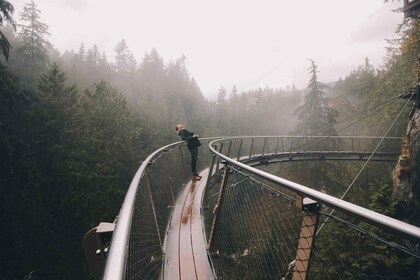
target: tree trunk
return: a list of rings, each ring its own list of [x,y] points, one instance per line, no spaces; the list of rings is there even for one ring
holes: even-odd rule
[[[420,155],[420,110],[416,109],[411,118],[408,124],[406,134],[404,138],[402,149],[396,166],[393,171],[393,179],[394,183],[393,190],[393,197],[394,201],[405,202],[413,202],[418,205],[419,199],[419,190],[420,166],[418,166],[417,159]]]

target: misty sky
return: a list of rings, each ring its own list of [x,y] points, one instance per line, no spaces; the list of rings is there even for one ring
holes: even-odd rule
[[[103,0],[34,0],[41,12],[41,21],[48,25],[51,35],[49,39],[60,52],[72,49],[77,52],[82,42],[87,49],[96,44],[100,51],[105,51],[109,59],[113,60],[114,55],[113,50],[118,42],[125,38],[128,47],[140,61],[146,53],[155,47],[166,63],[185,54],[188,60],[187,68],[206,97],[214,97],[219,89],[223,85],[229,92],[234,84],[241,91],[268,86],[274,88],[285,88],[294,84],[298,88],[306,88],[309,78],[307,72],[309,65],[308,58],[313,59],[319,67],[319,79],[323,82],[330,82],[344,77],[359,65],[364,63],[364,58],[368,57],[376,68],[382,65],[386,43],[385,38],[390,39],[395,37],[395,30],[402,21],[404,15],[391,11],[402,5],[402,1],[383,4],[383,0],[296,0],[292,1],[278,0],[213,0],[209,1],[191,0],[121,0],[117,1]],[[15,19],[19,21],[23,5],[31,0],[9,0],[15,7]]]

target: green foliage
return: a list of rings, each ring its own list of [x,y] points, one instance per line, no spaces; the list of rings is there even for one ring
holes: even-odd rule
[[[4,24],[4,22],[8,22],[15,30],[15,22],[12,16],[14,12],[14,8],[12,4],[7,1],[3,0],[0,0],[0,46],[2,53],[6,60],[7,61],[9,57],[9,53],[11,46],[10,42],[2,31]]]
[[[117,45],[114,50],[115,50],[116,55],[115,56],[115,64],[114,66],[117,71],[118,72],[126,75],[134,73],[136,68],[137,64],[133,55],[129,50],[127,45],[124,39],[123,38]]]
[[[41,76],[37,92],[22,92],[17,78],[3,67],[0,69],[2,118],[0,123],[2,170],[1,181],[2,205],[1,221],[9,226],[2,229],[2,235],[7,243],[4,247],[5,257],[2,261],[2,270],[6,278],[23,278],[25,273],[36,279],[54,279],[62,277],[72,279],[83,279],[85,264],[81,246],[81,239],[88,229],[95,226],[100,222],[113,220],[122,202],[125,192],[140,161],[146,155],[140,149],[139,130],[123,97],[114,89],[104,82],[97,84],[95,91],[87,91],[83,94],[79,93],[75,86],[67,86],[65,75],[55,63],[48,73]]]
[[[36,86],[38,76],[48,69],[49,63],[49,54],[52,46],[46,37],[50,35],[48,31],[48,26],[40,20],[40,11],[33,0],[29,3],[25,4],[23,11],[20,13],[21,19],[19,35],[19,39],[13,59],[12,67],[16,70],[15,66],[19,68],[20,76],[25,85],[30,88]]]
[[[419,32],[420,25],[415,21],[409,21],[399,31],[400,38],[395,42],[391,42],[387,56],[385,59],[385,68],[379,72],[377,76],[377,81],[375,89],[366,97],[365,101],[366,107],[373,107],[397,95],[405,92],[416,84],[419,75],[417,63],[418,55],[420,50],[418,44],[413,44],[414,41],[418,41],[420,37]],[[402,100],[394,103],[401,104],[397,106],[388,106],[386,110],[370,118],[370,124],[365,127],[364,131],[373,135],[381,135],[384,129],[393,119],[407,100]],[[400,118],[394,127],[389,136],[400,136],[404,134],[406,127],[407,119]],[[411,108],[407,108],[405,114],[406,116]]]
[[[299,135],[332,135],[335,131],[333,125],[336,124],[339,112],[329,106],[331,99],[324,97],[326,85],[319,82],[317,76],[318,71],[315,61],[311,60],[311,66],[309,70],[311,77],[307,87],[307,92],[304,98],[304,104],[298,107],[295,112],[298,117],[300,122],[295,131]]]
[[[375,71],[368,60],[329,90],[318,81],[317,67],[312,60],[310,71],[311,77],[304,100],[296,89],[281,89],[261,88],[240,93],[235,86],[231,91],[221,86],[217,102],[205,99],[198,85],[187,69],[187,57],[182,57],[165,63],[155,48],[146,53],[142,59],[136,59],[123,39],[117,44],[113,64],[95,45],[91,48],[81,45],[79,49],[58,54],[47,40],[48,26],[41,22],[38,9],[33,1],[25,5],[22,15],[22,30],[16,34],[12,18],[13,8],[7,1],[0,1],[0,46],[5,57],[9,57],[9,69],[0,63],[0,197],[2,226],[0,233],[4,242],[0,268],[5,279],[80,279],[88,277],[80,240],[88,230],[102,221],[112,221],[117,214],[128,186],[139,163],[153,150],[179,139],[174,130],[175,124],[182,123],[203,137],[223,135],[253,135],[286,134],[294,128],[296,121],[300,120],[296,133],[311,134],[326,126],[332,127],[326,134],[334,133],[334,125],[359,110],[374,106],[416,84],[419,24],[414,20],[401,30],[402,43],[389,52],[384,69]],[[318,165],[310,170],[302,165],[294,169],[306,170],[291,176],[298,180],[309,180],[320,190],[339,195],[356,168],[340,173],[340,165]],[[381,245],[371,244],[373,253],[365,257],[353,255],[353,247],[342,248],[337,254],[349,268],[361,271],[380,270],[383,262],[391,270],[395,265],[395,259],[381,253],[387,250]],[[379,212],[410,220],[417,213],[404,211],[405,205],[389,203],[389,188],[381,190],[372,197],[371,207]],[[400,108],[391,107],[369,124],[365,124],[349,133],[377,135]],[[354,241],[356,234],[351,233],[341,238],[346,246],[365,246],[362,242]],[[405,128],[406,120],[401,120],[393,133],[399,136]],[[332,272],[342,272],[339,265],[327,268]],[[3,26],[5,20],[12,25]],[[404,259],[404,263],[409,264],[410,259]],[[357,257],[361,260],[356,262],[351,261]],[[50,61],[58,61],[50,67]]]
[[[40,21],[40,11],[33,0],[30,1],[32,2],[25,4],[20,20],[27,24],[20,24],[21,29],[20,34],[23,40],[22,44],[19,48],[21,54],[25,62],[34,64],[37,63],[45,65],[48,61],[48,53],[47,48],[51,46],[50,42],[44,37],[51,35],[48,31],[48,26]]]

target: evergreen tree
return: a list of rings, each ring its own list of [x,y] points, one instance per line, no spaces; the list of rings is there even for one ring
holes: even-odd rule
[[[365,58],[365,63],[361,65],[355,70],[352,71],[344,80],[340,79],[336,84],[332,90],[335,97],[332,103],[332,107],[340,113],[338,120],[340,122],[343,120],[355,115],[357,111],[361,112],[367,109],[369,97],[376,91],[379,80],[376,71],[370,63],[368,58]],[[344,131],[347,135],[356,135],[360,134],[364,131],[368,132],[364,127],[367,123],[361,124],[353,125]],[[350,118],[350,121],[354,121],[354,118]]]
[[[145,54],[139,67],[138,86],[139,84],[139,93],[137,93],[136,98],[138,98],[138,94],[141,94],[157,96],[163,96],[167,89],[166,85],[167,79],[163,60],[154,47],[150,52]]]
[[[103,52],[98,61],[98,67],[99,77],[103,80],[108,80],[107,78],[111,76],[112,75],[111,66],[105,53],[104,54]]]
[[[8,22],[12,27],[15,31],[16,27],[15,22],[12,16],[14,12],[14,8],[12,4],[5,0],[0,0],[0,46],[2,53],[6,60],[7,61],[9,57],[9,53],[11,46],[11,45],[2,30],[4,26],[4,22]]]
[[[268,114],[265,110],[263,92],[264,91],[260,88],[253,93],[252,104],[248,113],[249,115],[249,123],[253,128],[253,135],[263,135],[266,130],[267,132],[267,127],[273,124],[269,120],[264,118]],[[266,89],[264,95],[267,95],[270,90]]]
[[[48,26],[40,21],[40,17],[39,15],[41,11],[37,9],[37,7],[34,1],[30,1],[32,2],[26,4],[22,13],[21,14],[21,21],[25,23],[20,25],[21,29],[20,34],[23,40],[22,46],[19,47],[20,52],[26,62],[33,64],[38,64],[44,66],[46,66],[48,62],[48,49],[52,46],[48,40],[44,37],[51,35],[48,31]]]
[[[227,103],[227,94],[226,89],[222,86],[223,87],[219,88],[217,96],[217,105],[221,106],[225,106]]]
[[[365,63],[361,65],[355,70],[351,71],[351,73],[343,80],[339,80],[333,89],[336,95],[344,95],[351,102],[359,106],[363,106],[364,104],[374,92],[377,86],[378,81],[378,77],[376,71],[370,63],[368,58],[365,58]]]
[[[226,90],[223,86],[219,88],[216,101],[217,110],[216,111],[215,120],[219,129],[220,133],[224,135],[229,135],[229,129],[230,129],[228,121],[227,121],[229,117],[227,113],[228,112],[227,107],[228,106],[227,99],[227,92]]]
[[[76,56],[76,58],[80,64],[84,63],[86,60],[86,49],[83,43],[82,43],[79,48],[78,52]]]
[[[166,85],[165,92],[167,93],[168,99],[167,97],[168,106],[172,105],[178,98],[184,105],[186,117],[188,121],[193,120],[195,109],[204,99],[202,94],[194,79],[190,77],[186,66],[187,60],[186,56],[181,56],[183,57],[178,58],[175,62],[171,61],[166,68]]]
[[[309,73],[311,76],[304,99],[304,104],[299,107],[295,110],[295,113],[298,117],[300,122],[297,126],[295,133],[302,135],[329,135],[334,134],[335,130],[333,126],[337,122],[338,112],[330,107],[329,106],[330,99],[325,97],[325,93],[323,90],[328,86],[318,81],[318,68],[314,61],[310,59],[311,65],[309,69]]]
[[[115,62],[114,66],[117,71],[117,72],[125,74],[128,73],[130,65],[129,66],[130,62],[129,61],[131,52],[130,52],[126,43],[124,39],[122,39],[116,46],[114,49],[115,53]]]
[[[28,234],[27,227],[34,231],[32,218],[38,221],[31,213],[41,214],[40,209],[30,208],[35,205],[33,187],[39,176],[33,156],[34,149],[30,140],[38,136],[28,132],[33,130],[34,124],[32,120],[31,108],[36,101],[28,91],[22,90],[18,77],[11,72],[5,65],[0,64],[0,172],[0,222],[6,226],[0,227],[0,234],[3,239],[2,253],[0,257],[0,269],[4,279],[23,279],[23,274],[28,274],[35,268],[29,259],[28,254],[32,249],[30,240],[35,234]],[[25,253],[25,249],[30,251]]]
[[[51,34],[48,31],[48,26],[40,21],[40,10],[38,10],[34,1],[33,0],[29,3],[25,4],[23,11],[20,15],[23,23],[19,25],[21,29],[19,33],[22,40],[21,44],[17,47],[17,52],[21,61],[20,69],[24,79],[28,84],[34,84],[38,78],[35,73],[42,73],[47,69],[49,62],[49,55],[48,50],[52,48],[51,43],[45,38]]]
[[[238,91],[235,85],[234,85],[228,99],[229,113],[229,120],[228,122],[230,135],[240,135],[240,123],[241,109],[239,106],[239,96]]]
[[[330,99],[325,97],[325,93],[326,85],[318,81],[318,70],[314,61],[310,59],[311,65],[309,69],[310,79],[307,87],[307,91],[304,97],[303,104],[296,109],[294,114],[298,116],[299,123],[293,133],[304,136],[321,135],[331,135],[335,133],[334,125],[338,116],[338,112],[329,106]],[[299,180],[303,180],[314,189],[325,191],[325,186],[337,186],[336,184],[332,184],[330,174],[331,170],[336,170],[335,165],[326,161],[321,164],[312,161],[307,163],[298,163],[298,169],[301,170],[299,175]],[[338,143],[331,139],[321,143],[326,146],[320,149],[331,149],[337,148]],[[304,147],[309,147],[315,141],[309,138],[302,141],[298,144]],[[339,190],[329,190],[329,193],[340,193]],[[320,150],[319,144],[315,149]]]
[[[130,52],[129,57],[128,55],[128,59],[127,68],[128,74],[132,80],[133,79],[134,79],[136,75],[137,71],[137,63],[138,65],[136,58],[135,58],[133,53]]]
[[[231,92],[229,96],[229,100],[230,104],[231,102],[235,102],[234,101],[238,96],[238,91],[236,87],[236,85],[234,85]]]
[[[97,46],[95,45],[94,44],[93,48],[88,50],[86,58],[87,69],[89,73],[95,73],[99,63],[100,58],[100,54]]]
[[[374,108],[376,105],[395,97],[395,96],[415,87],[419,80],[418,56],[420,52],[420,47],[418,43],[420,39],[420,23],[414,20],[412,21],[407,21],[398,32],[399,38],[394,41],[389,41],[389,45],[387,54],[384,60],[384,66],[382,70],[377,73],[377,85],[372,93],[368,95],[364,105],[367,108]],[[371,121],[365,127],[365,134],[370,135],[382,135],[392,121],[401,109],[402,104],[397,106],[389,106],[384,112],[375,115],[368,119]],[[400,117],[396,124],[390,132],[388,136],[399,136],[403,135],[406,128],[406,119]],[[407,107],[406,115],[411,108]]]

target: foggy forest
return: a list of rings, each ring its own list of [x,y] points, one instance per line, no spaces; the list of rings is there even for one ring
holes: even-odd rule
[[[180,140],[175,131],[175,124],[182,123],[202,137],[258,135],[327,135],[339,130],[339,125],[351,115],[368,110],[414,86],[417,78],[417,55],[420,51],[420,26],[418,21],[403,21],[397,31],[398,39],[388,41],[387,53],[380,68],[374,68],[367,56],[358,67],[337,81],[320,81],[317,74],[323,71],[314,60],[308,59],[307,88],[272,88],[266,87],[240,92],[234,87],[230,91],[221,85],[214,99],[206,98],[187,67],[187,57],[183,56],[169,61],[164,61],[155,47],[140,57],[135,57],[123,38],[115,44],[114,57],[109,57],[95,45],[87,46],[80,42],[79,49],[59,52],[49,40],[49,26],[44,23],[35,1],[28,2],[22,11],[14,11],[13,5],[6,1],[0,1],[0,44],[1,48],[0,71],[0,188],[1,222],[0,235],[3,240],[0,268],[3,279],[88,279],[88,270],[81,245],[84,234],[102,221],[112,222],[117,215],[132,177],[142,161],[157,148]],[[380,136],[400,106],[396,106],[338,134]],[[388,136],[400,136],[404,134],[408,119],[402,118]],[[332,126],[334,130],[322,131],[325,126]]]

